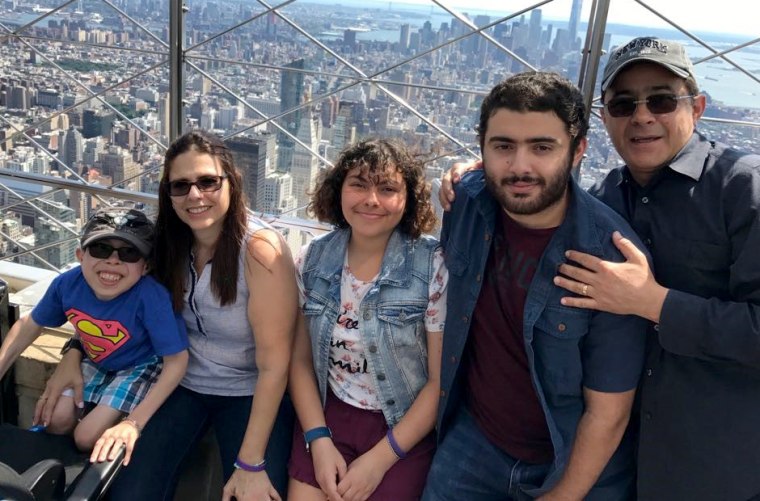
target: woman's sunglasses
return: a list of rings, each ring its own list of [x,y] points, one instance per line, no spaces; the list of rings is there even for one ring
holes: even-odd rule
[[[195,186],[200,192],[214,192],[220,190],[224,179],[229,176],[225,174],[220,176],[203,176],[199,178],[194,182],[183,180],[172,181],[168,183],[169,191],[169,196],[186,196],[190,191],[191,187]]]
[[[673,94],[655,94],[641,100],[637,100],[632,97],[615,97],[605,104],[608,114],[613,117],[628,117],[633,115],[638,105],[642,104],[646,104],[648,111],[654,114],[666,114],[675,111],[678,105],[679,100],[693,98],[693,95],[677,96]]]
[[[130,246],[118,247],[118,248],[102,242],[95,242],[95,243],[88,245],[86,249],[92,257],[99,259],[107,259],[116,251],[120,260],[127,263],[137,263],[143,256],[137,248]]]

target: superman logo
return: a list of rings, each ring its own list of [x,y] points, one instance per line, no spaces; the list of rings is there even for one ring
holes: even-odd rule
[[[79,310],[72,308],[66,312],[67,317],[77,332],[90,359],[94,362],[101,362],[112,354],[128,341],[130,337],[127,329],[118,321],[97,319]]]

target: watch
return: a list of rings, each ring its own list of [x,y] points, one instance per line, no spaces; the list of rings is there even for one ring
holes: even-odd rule
[[[74,349],[80,352],[84,355],[85,351],[81,341],[78,337],[71,337],[63,346],[60,352],[61,356],[62,355],[66,354],[70,349]]]

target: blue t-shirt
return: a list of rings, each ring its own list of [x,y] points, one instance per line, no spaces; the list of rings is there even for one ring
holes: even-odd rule
[[[31,313],[32,319],[40,326],[56,327],[70,321],[81,340],[89,358],[106,370],[122,370],[146,361],[155,355],[162,356],[176,354],[188,347],[187,333],[181,314],[174,314],[169,292],[151,276],[144,276],[131,288],[115,298],[105,301],[98,299],[84,278],[79,266],[56,277],[47,290],[44,296]]]

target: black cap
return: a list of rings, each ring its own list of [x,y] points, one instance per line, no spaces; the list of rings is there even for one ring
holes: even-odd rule
[[[143,212],[135,209],[113,208],[99,210],[93,214],[84,226],[80,247],[85,248],[91,244],[103,239],[120,239],[132,245],[139,250],[144,257],[148,257],[152,251],[155,227]]]
[[[616,49],[610,56],[604,71],[601,86],[602,92],[606,91],[620,71],[633,63],[642,62],[649,62],[660,65],[681,78],[693,77],[696,81],[694,73],[694,67],[683,46],[677,42],[669,41],[653,37],[638,37]]]

